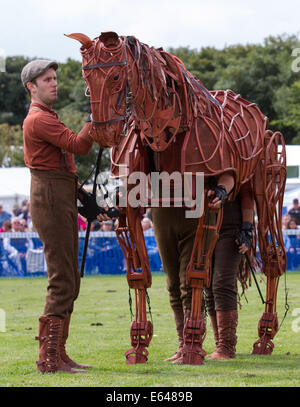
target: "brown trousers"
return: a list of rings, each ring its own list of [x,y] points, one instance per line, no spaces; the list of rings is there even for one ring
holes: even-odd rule
[[[212,279],[210,287],[205,289],[207,310],[209,315],[214,315],[216,311],[222,311],[237,310],[237,275],[242,256],[238,252],[236,243],[234,238],[228,238],[220,239],[217,243],[214,252],[212,275]]]
[[[216,311],[222,311],[237,310],[237,276],[242,255],[238,253],[238,248],[235,242],[236,238],[236,234],[239,230],[241,226],[242,220],[241,208],[239,198],[234,201],[225,203],[223,213],[223,221],[219,235],[219,239],[214,250],[212,265],[212,278],[210,287],[205,289],[207,310],[209,315],[214,315]]]
[[[44,311],[44,315],[65,318],[72,313],[75,299],[78,297],[80,286],[80,276],[78,268],[78,225],[77,202],[77,177],[69,173],[54,171],[49,171],[31,170],[31,183],[30,200],[32,221],[44,246],[44,250],[47,267],[48,279],[48,286]]]
[[[151,213],[154,229],[155,236],[162,262],[163,268],[166,274],[167,285],[167,289],[169,293],[170,304],[173,311],[180,310],[190,309],[191,305],[191,298],[192,292],[186,283],[186,270],[191,257],[196,231],[199,219],[189,219],[185,217],[185,208],[172,207],[174,208],[152,208]]]
[[[186,283],[186,269],[190,260],[199,219],[191,219],[185,218],[185,208],[152,208],[151,213],[155,235],[167,281],[167,287],[169,294],[171,307],[175,311],[179,309],[190,309],[191,303],[191,290]],[[232,310],[237,309],[237,275],[241,257],[238,251],[235,241],[235,236],[241,225],[242,219],[239,198],[235,201],[225,203],[223,215],[223,221],[219,235],[219,239],[214,250],[212,270],[212,281],[210,287],[205,289],[207,310],[209,314],[213,314],[217,310]],[[216,221],[213,214],[208,222],[212,224]],[[208,245],[210,238],[208,234],[208,241]]]

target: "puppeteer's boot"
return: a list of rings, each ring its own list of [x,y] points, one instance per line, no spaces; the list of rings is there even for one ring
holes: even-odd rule
[[[219,337],[218,330],[217,320],[216,313],[212,314],[209,314],[210,320],[211,325],[214,337],[216,347],[217,346],[218,346]]]
[[[182,351],[184,343],[183,337],[184,319],[184,314],[182,309],[177,309],[175,310],[174,311],[174,315],[175,323],[178,339],[179,345],[178,349],[175,354],[164,360],[166,361],[170,361],[174,363],[177,359],[181,358],[182,354]]]
[[[210,355],[210,359],[225,359],[234,358],[236,349],[237,337],[236,333],[238,320],[238,310],[230,310],[228,311],[218,311],[216,312],[218,331],[218,343],[214,352]]]
[[[85,370],[77,370],[72,368],[63,361],[60,356],[60,343],[62,336],[63,322],[64,320],[58,317],[54,316],[41,316],[39,319],[39,335],[35,339],[39,340],[39,359],[36,363],[38,371],[44,373],[53,373],[59,371],[74,373],[85,372]]]
[[[74,361],[67,355],[65,347],[67,339],[69,335],[69,328],[71,316],[70,314],[66,319],[63,320],[63,326],[62,335],[60,343],[60,356],[63,362],[65,363],[72,368],[79,369],[87,369],[92,368],[92,366],[83,364],[80,364]]]

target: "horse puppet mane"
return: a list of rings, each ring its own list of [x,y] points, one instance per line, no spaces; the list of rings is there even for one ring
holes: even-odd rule
[[[226,171],[231,172],[236,180],[236,187],[235,192],[239,190],[241,183],[248,181],[252,176],[257,165],[262,156],[264,145],[264,140],[268,133],[266,129],[267,119],[255,104],[244,99],[239,95],[230,90],[210,91],[188,71],[180,59],[161,49],[156,49],[141,42],[132,36],[120,38],[130,53],[132,58],[130,69],[130,86],[133,92],[131,112],[132,135],[137,130],[142,141],[146,142],[154,152],[165,152],[172,142],[176,142],[181,139],[181,151],[179,156],[181,172],[202,172],[207,176],[214,176]],[[133,140],[123,140],[112,156],[113,162],[117,163],[119,152]]]
[[[188,130],[192,125],[194,119],[200,116],[211,116],[213,107],[221,109],[220,104],[199,81],[195,79],[185,67],[181,60],[160,48],[156,49],[141,42],[132,36],[122,37],[124,42],[129,48],[135,64],[134,74],[130,80],[134,82],[132,85],[135,89],[136,98],[132,101],[134,106],[133,113],[137,121],[137,125],[141,127],[142,135],[151,148],[158,152],[166,149],[178,133]]]

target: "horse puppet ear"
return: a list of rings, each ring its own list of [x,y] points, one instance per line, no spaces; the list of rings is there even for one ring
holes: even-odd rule
[[[99,35],[99,40],[103,43],[105,47],[112,47],[118,44],[119,40],[119,37],[117,33],[113,32],[102,32],[100,36]]]
[[[81,43],[83,47],[87,49],[91,47],[93,43],[91,39],[87,36],[85,34],[79,33],[74,33],[67,35],[68,34],[63,34],[66,36],[73,39],[77,40]]]

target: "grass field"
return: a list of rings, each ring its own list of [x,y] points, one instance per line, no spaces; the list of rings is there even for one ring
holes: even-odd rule
[[[225,361],[212,361],[207,358],[202,366],[174,365],[163,361],[177,349],[177,342],[173,319],[168,302],[164,275],[153,273],[153,286],[149,289],[154,327],[154,336],[149,348],[149,358],[146,364],[129,366],[125,364],[124,352],[131,347],[129,338],[130,318],[128,299],[128,286],[125,276],[85,277],[82,281],[80,297],[76,302],[67,349],[70,356],[79,362],[90,363],[95,368],[84,374],[71,375],[61,372],[54,374],[43,375],[37,372],[35,366],[39,343],[33,339],[37,335],[38,319],[43,309],[47,282],[45,278],[27,279],[0,279],[0,306],[5,312],[6,332],[0,332],[0,387],[175,387],[300,387],[300,273],[287,273],[288,302],[290,309],[284,322],[274,340],[275,346],[272,356],[251,356],[252,346],[257,337],[257,323],[264,309],[254,284],[247,292],[248,303],[242,298],[242,308],[239,312],[237,358]],[[279,323],[281,322],[285,309],[284,276],[280,281],[277,306]],[[209,353],[214,350],[213,336],[208,322],[207,333],[203,348]],[[265,284],[261,282],[261,288],[265,293]]]

